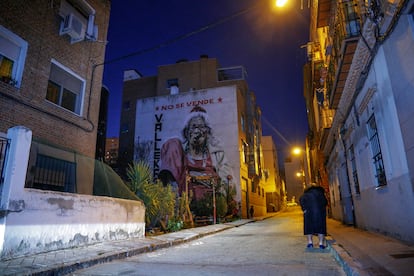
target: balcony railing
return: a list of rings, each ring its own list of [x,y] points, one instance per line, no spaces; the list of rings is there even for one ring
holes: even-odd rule
[[[218,81],[220,82],[222,81],[241,80],[245,80],[247,74],[243,66],[237,66],[235,67],[221,68],[217,70]]]
[[[331,23],[332,37],[332,50],[328,70],[327,87],[328,97],[331,109],[336,109],[338,106],[352,62],[353,58],[360,35],[361,25],[361,18],[358,6],[354,1],[346,1],[336,4],[335,20]]]

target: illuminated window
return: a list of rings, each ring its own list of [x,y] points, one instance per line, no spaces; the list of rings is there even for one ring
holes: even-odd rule
[[[241,153],[242,155],[242,159],[244,162],[245,163],[249,162],[248,161],[248,144],[246,142],[242,140],[242,149]]]
[[[86,81],[76,75],[68,69],[59,64],[55,61],[52,61],[48,85],[47,90],[46,99],[51,102],[62,107],[79,115],[81,115],[81,108],[84,92],[85,82]]]
[[[0,81],[5,82],[14,86],[20,87],[26,56],[28,46],[27,42],[22,39],[7,29],[0,25]]]

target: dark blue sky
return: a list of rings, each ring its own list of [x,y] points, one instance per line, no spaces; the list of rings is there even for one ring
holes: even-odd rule
[[[157,75],[157,67],[161,65],[172,64],[181,59],[198,60],[200,55],[205,54],[213,58],[217,58],[221,67],[244,66],[248,74],[247,80],[249,87],[255,94],[263,116],[270,124],[262,123],[264,135],[272,135],[279,150],[286,150],[290,147],[286,140],[292,145],[303,144],[308,130],[305,104],[303,96],[303,79],[302,68],[306,61],[306,49],[300,47],[307,43],[309,26],[308,8],[301,9],[301,0],[290,0],[290,6],[280,10],[272,9],[273,0],[212,0],[208,1],[190,0],[177,0],[173,1],[161,0],[124,0],[120,1],[112,1],[106,58],[107,62],[122,56],[148,49],[152,50],[117,61],[106,63],[104,73],[104,84],[109,88],[110,94],[107,137],[119,137],[120,114],[122,95],[123,71],[129,69],[136,69],[145,76]],[[230,19],[223,23],[170,44],[162,46],[165,42],[189,33],[247,9],[246,13]]]

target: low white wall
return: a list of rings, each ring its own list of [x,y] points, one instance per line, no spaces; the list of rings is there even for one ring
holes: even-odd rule
[[[108,197],[103,197],[44,191],[32,189],[27,189],[22,197],[11,199],[5,225],[3,248],[0,258],[6,258],[76,246],[81,246],[107,240],[125,239],[132,237],[144,238],[145,234],[145,208],[142,202]]]
[[[3,259],[76,246],[81,246],[107,240],[125,239],[132,237],[144,238],[145,234],[145,206],[141,201],[129,200],[124,199],[58,192],[24,188],[32,134],[30,130],[24,127],[19,126],[9,129],[7,136],[10,141],[10,146],[7,156],[4,181],[0,186],[1,191],[0,212],[0,259]]]

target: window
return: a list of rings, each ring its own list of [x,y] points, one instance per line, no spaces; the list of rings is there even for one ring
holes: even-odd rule
[[[353,145],[352,144],[349,150],[350,159],[352,172],[352,176],[354,184],[355,192],[356,194],[360,194],[360,188],[358,179],[358,175],[356,165],[355,154]]]
[[[244,67],[240,66],[235,66],[237,67],[233,67],[223,68],[217,69],[217,73],[218,81],[238,80],[242,80],[246,79],[247,73]]]
[[[85,80],[76,75],[68,69],[59,64],[55,61],[52,61],[50,73],[47,90],[46,99],[51,102],[62,107],[79,115],[81,115],[81,109],[85,86]]]
[[[0,81],[4,82],[17,87],[20,87],[27,50],[28,46],[27,42],[22,39],[7,29],[0,25]]]
[[[353,2],[348,0],[349,1],[344,1],[342,2],[343,8],[343,18],[345,26],[345,34],[347,37],[351,37],[358,36],[360,32],[360,26],[358,14],[356,10],[356,6]]]
[[[173,86],[178,86],[178,79],[176,78],[172,79],[168,79],[167,82],[167,88],[171,88]]]
[[[379,187],[387,185],[384,166],[383,161],[378,134],[376,122],[374,115],[372,115],[369,119],[367,123],[368,132],[368,136],[371,146],[371,148],[373,156],[373,163],[375,171],[375,176],[377,180],[377,187]]]
[[[247,163],[248,161],[248,144],[244,141],[242,139],[242,161],[243,159],[244,163]]]

